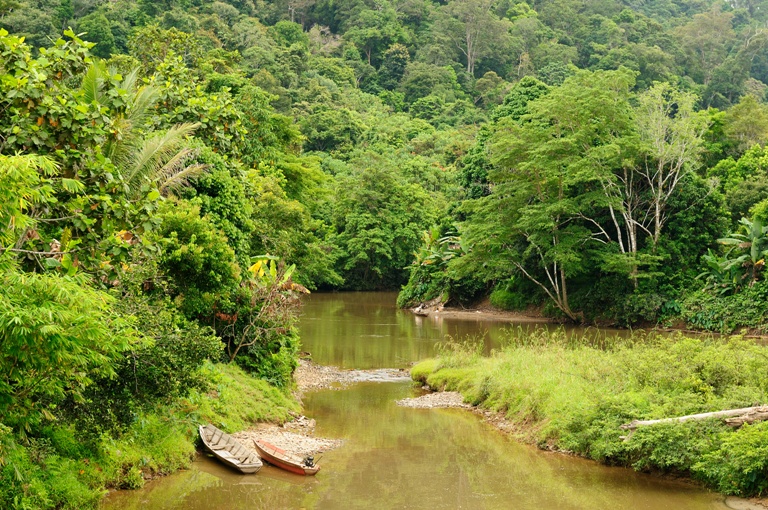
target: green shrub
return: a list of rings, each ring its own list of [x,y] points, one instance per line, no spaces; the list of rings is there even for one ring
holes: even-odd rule
[[[28,430],[52,416],[50,404],[56,404],[67,398],[82,399],[84,390],[96,379],[114,376],[114,362],[125,350],[138,346],[139,341],[132,320],[115,312],[112,299],[104,293],[90,288],[85,278],[9,271],[0,275],[0,402],[0,417],[9,425]]]
[[[195,441],[197,430],[193,423],[183,416],[162,413],[166,409],[159,409],[157,413],[140,415],[127,431],[118,438],[105,438],[101,445],[103,466],[107,485],[115,488],[132,489],[143,486],[144,478],[162,474],[168,474],[188,466],[195,454]]]
[[[529,299],[523,294],[503,288],[497,288],[490,294],[490,301],[491,305],[499,309],[512,311],[525,309],[529,303]]]
[[[199,208],[190,206],[183,202],[168,203],[160,215],[161,221],[153,235],[153,240],[160,248],[158,264],[161,274],[167,278],[169,283],[167,293],[175,299],[176,306],[190,319],[211,318],[215,315],[217,303],[227,299],[230,293],[235,292],[240,281],[240,272],[235,257],[235,253],[228,245],[227,239],[213,224],[209,218],[200,216]]]
[[[713,449],[705,454],[701,460],[694,465],[692,470],[696,476],[723,493],[747,496],[752,495],[763,495],[768,487],[768,421],[752,425],[746,425],[734,432],[724,431],[718,435],[716,445]]]
[[[299,349],[299,337],[295,330],[287,334],[275,336],[268,341],[266,345],[258,344],[251,346],[242,349],[235,360],[239,366],[256,376],[279,388],[291,388],[293,372],[298,365],[297,361]]]
[[[158,274],[155,259],[147,258],[136,262],[120,273],[119,285],[111,290],[115,300],[112,308],[121,315],[136,317],[137,326],[146,341],[125,351],[113,363],[114,377],[100,378],[84,392],[84,401],[67,400],[60,407],[67,421],[78,424],[81,434],[97,435],[114,430],[122,430],[133,422],[138,414],[166,405],[196,388],[207,388],[208,384],[199,369],[206,360],[220,361],[224,346],[212,330],[184,317],[163,292],[162,279]]]
[[[78,460],[62,457],[51,440],[44,438],[29,438],[26,446],[21,446],[14,439],[9,428],[0,424],[0,489],[0,507],[24,510],[60,509],[77,510],[85,508],[94,508],[105,492],[97,486],[91,483],[85,471],[88,467]]]
[[[151,411],[137,411],[134,420],[121,431],[110,430],[97,437],[86,435],[72,424],[54,422],[33,436],[28,436],[23,444],[15,438],[10,428],[0,424],[0,508],[28,510],[69,509],[74,510],[95,509],[106,488],[137,488],[143,486],[145,479],[187,467],[194,457],[198,424],[213,423],[230,432],[244,429],[258,421],[283,422],[301,407],[291,396],[248,374],[233,364],[226,365],[207,363],[200,371],[200,375],[210,382],[210,386],[192,388],[187,397],[175,399],[172,403],[157,406]]]
[[[403,308],[415,306],[420,303],[428,301],[433,299],[448,291],[449,287],[449,282],[444,269],[431,265],[412,265],[410,271],[410,275],[407,284],[403,286],[397,298],[397,306]]]
[[[716,296],[704,291],[697,291],[690,294],[684,299],[681,306],[682,310],[681,316],[687,324],[695,328],[723,333],[730,333],[743,328],[753,328],[759,333],[768,333],[768,281],[763,280],[752,285],[735,294],[724,296]]]

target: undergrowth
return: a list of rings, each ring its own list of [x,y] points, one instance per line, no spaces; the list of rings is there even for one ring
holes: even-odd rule
[[[438,357],[418,364],[412,370],[412,377],[435,388],[462,392],[467,402],[500,412],[528,432],[520,437],[544,447],[569,451],[607,464],[629,466],[639,469],[686,474],[725,494],[751,495],[762,494],[768,487],[768,424],[763,423],[734,430],[717,420],[688,422],[681,424],[640,427],[625,442],[622,437],[628,434],[618,426],[636,419],[652,419],[751,406],[765,402],[768,389],[768,348],[738,337],[724,339],[634,334],[626,338],[606,337],[595,340],[579,340],[562,331],[551,333],[541,330],[511,335],[506,346],[484,358],[476,347],[465,342],[450,342],[444,345]]]
[[[764,335],[768,333],[768,282],[760,281],[736,294],[726,295],[713,295],[709,292],[703,290],[692,293],[683,302],[681,317],[690,326],[699,329],[724,333],[730,333],[745,328],[749,331]]]
[[[118,434],[105,434],[95,437],[83,436],[71,424],[54,422],[34,436],[21,439],[13,435],[8,427],[0,425],[0,508],[25,510],[54,509],[94,509],[108,488],[139,488],[147,479],[188,467],[194,456],[199,424],[212,423],[231,433],[256,422],[284,422],[292,411],[299,411],[299,405],[293,398],[261,380],[250,376],[234,364],[207,364],[202,368],[204,377],[212,382],[205,391],[193,390],[189,395],[151,413],[140,413],[125,430]]]

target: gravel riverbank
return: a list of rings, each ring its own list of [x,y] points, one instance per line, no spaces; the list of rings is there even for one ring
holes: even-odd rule
[[[272,424],[260,424],[250,429],[232,434],[239,441],[249,449],[254,449],[253,443],[257,439],[262,439],[278,447],[301,456],[314,455],[339,447],[343,441],[336,439],[314,437],[315,421],[304,416],[295,415],[293,420],[285,423],[281,426]],[[406,369],[344,370],[335,367],[319,365],[309,360],[301,359],[294,375],[297,386],[297,395],[299,399],[304,392],[325,389],[342,389],[353,383],[362,382],[389,382],[410,380],[410,375]]]
[[[474,408],[470,404],[464,403],[462,394],[455,392],[435,392],[433,393],[428,393],[419,397],[413,398],[408,398],[396,401],[397,405],[404,407],[425,409],[440,408],[461,408],[470,409]]]
[[[254,441],[258,439],[264,440],[280,448],[300,456],[314,455],[337,448],[342,444],[342,440],[316,437],[310,435],[314,433],[315,420],[301,416],[292,422],[288,422],[283,427],[271,424],[260,424],[254,428],[232,434],[232,436],[248,448],[255,451]]]
[[[393,382],[410,380],[409,372],[404,369],[344,370],[336,367],[319,365],[309,360],[301,359],[294,375],[299,394],[312,390],[329,389],[342,389],[353,383],[364,382]]]

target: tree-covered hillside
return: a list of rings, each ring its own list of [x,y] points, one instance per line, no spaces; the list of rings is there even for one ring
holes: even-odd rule
[[[768,298],[764,269],[768,246],[768,2],[763,0],[597,1],[379,0],[191,1],[0,0],[0,342],[0,506],[52,508],[93,505],[104,486],[138,486],[144,476],[177,468],[184,460],[170,457],[117,459],[115,441],[144,444],[143,426],[169,410],[179,413],[177,433],[188,446],[195,422],[222,418],[207,392],[212,378],[247,387],[248,376],[262,379],[267,410],[254,417],[278,419],[291,407],[281,392],[289,389],[300,341],[294,326],[300,294],[317,289],[401,289],[401,306],[434,299],[466,303],[490,295],[492,304],[513,310],[535,305],[564,320],[625,324],[680,320],[702,329],[730,331],[745,327],[766,333]],[[105,468],[85,468],[93,457]],[[75,429],[86,446],[74,447]]]

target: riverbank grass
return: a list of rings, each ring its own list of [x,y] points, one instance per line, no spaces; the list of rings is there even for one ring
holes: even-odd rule
[[[94,509],[108,488],[139,488],[147,479],[188,467],[194,457],[199,424],[212,423],[229,432],[235,432],[257,422],[283,422],[300,409],[298,402],[290,395],[271,386],[265,381],[251,377],[236,365],[207,363],[202,369],[211,383],[207,391],[193,391],[185,397],[147,413],[140,413],[131,425],[118,436],[83,437],[72,424],[52,423],[41,436],[23,441],[14,438],[7,427],[0,428],[0,507],[26,509]]]
[[[574,339],[561,332],[533,331],[511,335],[507,346],[489,356],[481,356],[481,344],[474,342],[448,342],[438,358],[422,362],[411,369],[413,378],[433,388],[461,392],[467,402],[501,413],[517,427],[517,437],[544,448],[564,450],[608,464],[630,466],[636,469],[679,473],[691,476],[726,494],[755,495],[768,491],[768,424],[758,424],[734,430],[716,420],[699,421],[639,428],[625,441],[626,432],[618,427],[635,419],[654,419],[749,406],[767,402],[768,378],[768,349],[737,337],[722,339],[635,334],[625,339],[602,339],[597,345]]]

